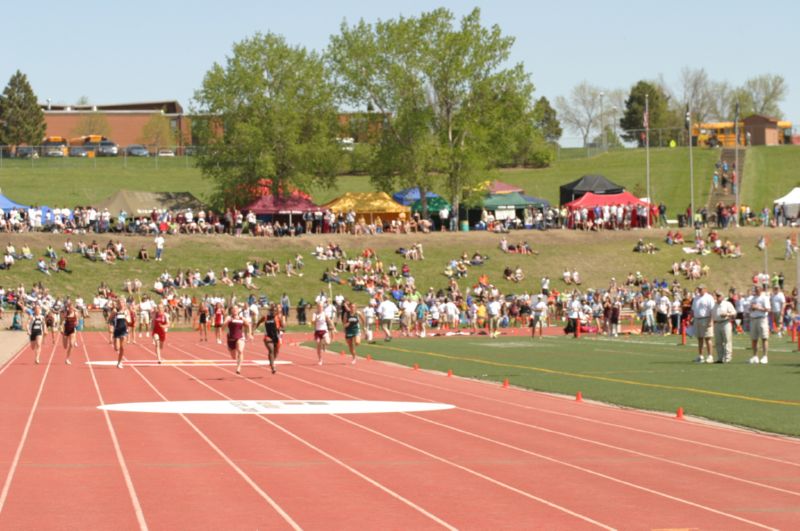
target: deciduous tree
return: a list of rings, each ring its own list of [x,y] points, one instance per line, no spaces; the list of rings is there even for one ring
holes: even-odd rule
[[[261,179],[270,179],[273,194],[284,193],[293,188],[305,188],[312,184],[331,186],[334,181],[341,150],[337,141],[338,125],[333,91],[325,65],[320,56],[303,48],[289,45],[282,36],[269,33],[259,34],[235,44],[225,64],[216,64],[206,73],[202,86],[195,94],[195,112],[206,114],[206,119],[197,121],[196,132],[203,148],[198,153],[197,162],[204,175],[215,181],[215,198],[218,205],[242,207],[251,201]]]

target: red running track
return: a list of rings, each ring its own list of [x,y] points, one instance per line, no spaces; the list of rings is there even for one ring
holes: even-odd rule
[[[354,367],[338,355],[328,354],[321,368],[313,351],[287,343],[280,359],[293,362],[273,376],[266,367],[246,366],[239,377],[231,365],[98,367],[84,362],[116,359],[104,334],[84,334],[72,366],[65,366],[63,350],[46,342],[42,365],[34,365],[31,351],[23,351],[0,371],[0,529],[437,529],[627,528],[632,529],[800,529],[800,441],[667,416],[606,406],[360,359]],[[230,415],[105,412],[96,408],[101,404],[187,400],[388,400],[450,403],[456,409],[419,413],[332,415]],[[168,359],[224,361],[228,356],[221,345],[197,342],[196,334],[171,333],[163,353]],[[155,352],[144,337],[127,349],[127,359],[152,360]],[[265,359],[265,349],[258,341],[247,344],[247,357]]]

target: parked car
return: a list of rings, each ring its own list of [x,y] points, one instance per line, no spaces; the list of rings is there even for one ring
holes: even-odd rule
[[[43,148],[43,155],[46,157],[64,157],[65,155],[63,147],[57,146],[50,146]]]
[[[39,152],[35,147],[31,146],[18,146],[16,150],[16,157],[26,159],[34,159],[39,158]]]
[[[100,141],[98,147],[96,151],[97,156],[118,156],[118,146],[112,141],[108,140]]]
[[[175,153],[172,149],[163,148],[158,150],[157,155],[159,157],[175,157]]]
[[[69,149],[69,157],[88,157],[88,150],[83,146],[71,146]]]
[[[127,156],[138,157],[149,157],[150,155],[149,150],[144,146],[140,144],[134,144],[136,145],[131,145],[126,148],[126,152]]]

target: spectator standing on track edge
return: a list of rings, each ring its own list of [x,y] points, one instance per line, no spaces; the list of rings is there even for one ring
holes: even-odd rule
[[[691,305],[695,335],[698,341],[698,357],[695,361],[699,363],[713,363],[714,359],[711,352],[712,348],[713,332],[711,325],[711,320],[712,314],[715,304],[714,298],[709,294],[705,285],[701,284],[697,289],[697,293],[693,300]],[[707,355],[704,359],[703,352],[703,346],[706,345],[706,351]]]

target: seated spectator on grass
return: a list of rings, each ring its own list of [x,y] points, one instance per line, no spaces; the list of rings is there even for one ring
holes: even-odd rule
[[[37,271],[46,275],[50,276],[50,273],[49,268],[47,264],[44,259],[45,258],[40,258],[37,263]]]
[[[34,258],[32,253],[28,245],[24,244],[21,249],[21,255],[23,259],[27,259],[30,260]]]
[[[57,265],[57,271],[60,272],[71,273],[72,271],[68,269],[67,265],[67,261],[65,257],[63,256],[58,260]]]

